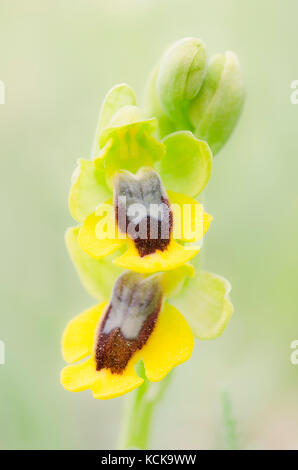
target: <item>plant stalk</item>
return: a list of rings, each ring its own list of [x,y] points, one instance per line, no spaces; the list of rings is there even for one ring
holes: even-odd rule
[[[146,377],[143,364],[139,364],[138,369],[138,375],[144,379],[144,383],[139,388],[128,394],[125,405],[123,414],[121,432],[120,430],[119,449],[147,449],[149,444],[152,426],[152,421],[155,409],[156,406],[161,399],[170,380],[171,373],[166,376],[167,377],[160,382],[151,383]]]

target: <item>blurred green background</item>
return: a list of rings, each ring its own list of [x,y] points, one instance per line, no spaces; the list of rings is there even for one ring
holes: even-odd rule
[[[204,245],[203,267],[224,276],[232,282],[235,315],[224,335],[216,341],[198,343],[193,357],[187,364],[176,369],[175,378],[156,414],[152,448],[223,448],[225,444],[222,418],[221,395],[225,389],[229,391],[237,424],[239,448],[298,448],[298,367],[290,363],[290,342],[298,338],[297,294],[298,290],[298,192],[297,185],[298,163],[298,107],[290,103],[291,81],[298,79],[297,40],[298,3],[294,0],[252,0],[248,2],[236,0],[43,0],[2,0],[0,6],[0,78],[6,84],[6,104],[0,106],[1,192],[2,237],[1,244],[1,296],[0,339],[6,343],[6,364],[0,366],[0,449],[114,448],[117,437],[123,398],[103,402],[92,399],[89,392],[74,394],[65,391],[59,384],[59,375],[63,362],[60,351],[61,334],[67,320],[94,302],[84,291],[69,259],[63,239],[65,229],[73,223],[68,212],[67,199],[71,175],[78,158],[89,154],[101,101],[110,86],[123,81],[134,87],[140,101],[145,81],[154,64],[169,44],[185,36],[197,36],[206,42],[209,55],[231,49],[238,54],[243,70],[247,92],[245,109],[235,133],[216,159],[212,178],[205,195],[205,207],[215,218]]]

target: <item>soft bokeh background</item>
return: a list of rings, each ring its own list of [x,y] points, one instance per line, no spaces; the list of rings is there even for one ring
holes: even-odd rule
[[[298,338],[297,298],[298,286],[298,194],[297,185],[298,163],[298,107],[290,103],[291,81],[298,79],[297,30],[298,3],[294,0],[253,0],[246,2],[235,0],[46,0],[2,0],[0,6],[0,78],[6,84],[6,104],[0,106],[1,194],[1,296],[0,339],[6,343],[6,364],[0,366],[0,448],[37,449],[84,448],[115,448],[123,398],[102,402],[91,399],[91,393],[71,394],[59,386],[59,373],[63,363],[60,353],[60,337],[65,324],[72,316],[93,303],[80,284],[66,252],[63,237],[66,228],[73,223],[66,207],[71,174],[77,158],[89,154],[100,104],[107,90],[116,83],[125,81],[134,87],[140,101],[146,77],[165,48],[172,42],[185,36],[203,37],[210,54],[231,49],[238,54],[246,81],[247,95],[245,110],[234,135],[216,159],[212,179],[205,196],[205,205],[215,219],[204,246],[204,267],[231,279],[235,315],[224,335],[216,341],[199,343],[191,360],[177,369],[173,382],[155,417],[152,448],[221,448],[225,447],[222,417],[221,394],[228,390],[237,424],[239,448],[298,448],[298,367],[290,363],[290,342]]]

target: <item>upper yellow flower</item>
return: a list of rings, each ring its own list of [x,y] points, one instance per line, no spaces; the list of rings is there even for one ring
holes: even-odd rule
[[[128,250],[112,261],[118,266],[124,268],[146,273],[169,270],[177,267],[187,262],[197,254],[199,250],[198,246],[187,247],[176,241],[193,242],[200,240],[209,227],[212,217],[203,211],[202,205],[192,198],[172,191],[166,192],[158,175],[155,171],[149,168],[141,168],[136,176],[126,171],[118,172],[113,180],[114,193],[113,204],[111,200],[98,206],[96,210],[86,218],[79,233],[79,242],[83,250],[91,256],[98,259],[106,256],[126,246]]]
[[[91,256],[99,259],[121,248],[123,256],[118,256],[114,261],[116,265],[137,271],[150,272],[172,269],[188,261],[198,253],[199,247],[190,246],[184,247],[180,242],[192,242],[200,240],[210,224],[211,217],[204,213],[201,205],[194,199],[205,187],[210,178],[212,163],[212,154],[207,143],[197,139],[189,132],[176,132],[159,141],[154,136],[157,129],[157,118],[144,119],[140,110],[135,106],[135,97],[133,91],[126,85],[118,85],[111,90],[105,99],[101,112],[92,153],[92,160],[81,159],[73,176],[69,200],[69,205],[72,216],[82,224],[79,237],[80,246]],[[136,232],[147,224],[164,222],[168,216],[168,235],[159,234],[160,226],[156,227],[157,233],[155,240],[151,233],[146,234],[147,241]],[[136,204],[149,210],[149,205],[158,205],[161,211],[154,214],[148,212],[142,216],[131,212]],[[119,223],[119,199],[127,198],[127,206],[122,211],[129,225]],[[124,245],[129,249],[123,254]]]

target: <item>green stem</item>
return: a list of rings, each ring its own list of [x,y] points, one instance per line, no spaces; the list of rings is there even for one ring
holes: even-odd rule
[[[138,375],[144,378],[144,382],[139,388],[132,392],[126,397],[126,401],[123,416],[122,428],[120,434],[119,449],[125,449],[134,448],[141,449],[145,449],[148,447],[148,443],[150,436],[153,414],[155,407],[162,397],[169,382],[170,374],[160,382],[152,383],[146,378],[143,364],[138,365]]]

